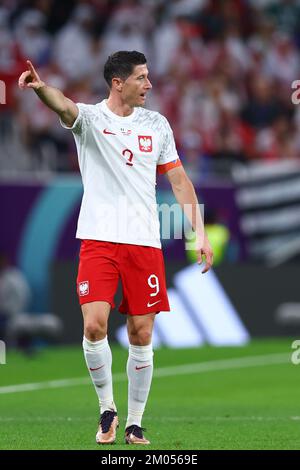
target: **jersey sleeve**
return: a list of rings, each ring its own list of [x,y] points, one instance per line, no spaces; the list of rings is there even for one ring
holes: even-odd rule
[[[88,105],[81,103],[76,103],[77,106],[79,111],[78,115],[75,121],[71,127],[68,126],[59,118],[60,123],[63,128],[70,130],[75,134],[83,134],[87,128],[88,127],[89,105]]]
[[[161,150],[157,164],[158,173],[163,174],[173,168],[181,166],[181,164],[176,148],[173,133],[171,128],[166,118],[162,116],[162,145]]]

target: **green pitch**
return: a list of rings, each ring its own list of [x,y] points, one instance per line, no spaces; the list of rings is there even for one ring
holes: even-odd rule
[[[256,341],[243,348],[218,348],[206,347],[194,349],[176,350],[159,349],[154,355],[156,375],[153,380],[152,387],[143,423],[147,430],[145,434],[152,442],[146,449],[195,449],[300,449],[300,402],[299,398],[300,378],[300,366],[291,364],[291,340]],[[0,365],[0,449],[116,449],[125,450],[137,447],[123,445],[123,437],[127,406],[127,385],[125,373],[127,351],[118,347],[113,348],[113,369],[116,379],[114,390],[120,421],[117,442],[114,446],[98,447],[95,442],[98,413],[97,399],[93,386],[89,384],[88,377],[80,347],[74,348],[59,348],[43,350],[34,358],[28,359],[17,353],[7,352],[7,365]]]

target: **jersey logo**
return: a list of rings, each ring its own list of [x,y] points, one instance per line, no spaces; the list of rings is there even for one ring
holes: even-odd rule
[[[84,296],[89,294],[89,281],[82,281],[84,282],[80,282],[78,286],[79,288],[79,296]]]
[[[116,134],[112,132],[105,128],[103,131],[104,134],[115,135],[116,135]]]
[[[145,152],[152,152],[152,136],[144,136],[138,135],[139,145],[139,147],[140,151]]]
[[[126,129],[122,128],[121,129],[122,134],[128,136],[126,135],[131,135],[132,131],[130,129]]]
[[[148,301],[147,307],[151,307],[155,305],[160,302],[162,301],[160,300],[157,301],[153,303],[149,303]]]

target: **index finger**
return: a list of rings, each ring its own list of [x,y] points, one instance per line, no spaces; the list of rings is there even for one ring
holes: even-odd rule
[[[38,76],[38,75],[33,65],[30,60],[28,60],[26,61],[28,65],[31,72],[32,73],[36,76]]]

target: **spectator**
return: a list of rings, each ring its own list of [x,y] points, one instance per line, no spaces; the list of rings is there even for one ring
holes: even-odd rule
[[[56,63],[67,79],[74,80],[80,79],[93,73],[94,69],[94,63],[95,57],[93,53],[93,40],[95,29],[95,12],[93,8],[85,3],[76,7],[69,22],[60,30],[56,36],[53,48],[53,56]]]
[[[255,128],[261,128],[269,126],[282,112],[282,107],[273,90],[273,82],[265,77],[261,76],[253,77],[251,87],[251,100],[249,100],[242,113],[243,119],[249,124]]]
[[[44,31],[45,21],[45,16],[38,10],[31,9],[24,12],[18,20],[15,30],[16,41],[22,56],[25,59],[29,58],[40,66],[47,64],[49,59],[51,46],[49,35]]]

